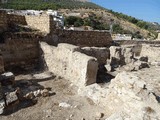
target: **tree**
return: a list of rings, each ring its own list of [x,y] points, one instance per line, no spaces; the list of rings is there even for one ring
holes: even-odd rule
[[[82,26],[84,23],[83,19],[79,17],[71,16],[67,17],[65,19],[65,23],[66,27],[68,25],[73,25],[77,27]]]

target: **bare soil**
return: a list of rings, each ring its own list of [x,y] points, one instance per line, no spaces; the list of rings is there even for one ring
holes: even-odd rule
[[[7,115],[2,115],[0,116],[0,120],[95,120],[96,118],[96,114],[99,113],[106,113],[105,109],[95,104],[94,104],[92,100],[86,97],[82,97],[77,95],[76,87],[73,86],[69,81],[59,77],[51,77],[51,79],[47,78],[43,79],[35,79],[34,74],[30,74],[26,75],[22,75],[16,76],[16,82],[21,81],[29,80],[33,81],[33,80],[37,82],[37,85],[43,86],[45,88],[49,88],[51,89],[50,93],[55,93],[48,97],[38,97],[38,101],[37,104],[29,106],[25,105],[25,102],[20,104],[19,108],[13,109],[11,113]],[[64,102],[72,106],[67,108],[61,107],[59,107],[59,103],[61,103]],[[42,72],[42,76],[40,73],[39,77],[45,77]],[[104,119],[106,115],[101,119],[102,120]]]

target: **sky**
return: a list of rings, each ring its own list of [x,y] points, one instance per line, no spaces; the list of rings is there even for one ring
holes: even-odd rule
[[[114,11],[123,13],[145,21],[152,22],[156,22],[160,23],[160,0],[91,0],[91,2],[95,3],[108,9],[112,9]]]

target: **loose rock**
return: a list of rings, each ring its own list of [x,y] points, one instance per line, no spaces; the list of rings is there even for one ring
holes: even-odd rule
[[[0,115],[4,113],[5,103],[4,99],[1,99],[0,102]]]
[[[63,102],[59,104],[59,107],[67,108],[71,107],[71,105],[65,102]]]
[[[42,96],[45,97],[49,96],[49,91],[46,89],[45,89],[41,91]]]

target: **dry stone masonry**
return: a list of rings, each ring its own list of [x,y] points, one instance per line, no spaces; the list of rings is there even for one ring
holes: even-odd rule
[[[112,39],[110,33],[105,31],[80,31],[64,30],[58,29],[55,31],[53,31],[53,34],[57,36],[57,37],[54,36],[53,40],[56,39],[54,40],[58,43],[66,43],[75,45],[80,46],[87,46],[91,47],[93,46],[102,47],[106,47],[111,46],[112,42]]]

